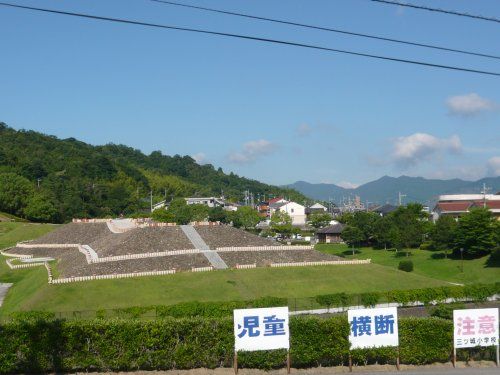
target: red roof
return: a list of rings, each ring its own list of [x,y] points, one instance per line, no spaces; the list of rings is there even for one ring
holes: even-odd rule
[[[442,212],[466,212],[472,204],[472,202],[466,201],[464,202],[441,202],[437,203],[436,208],[440,210]]]
[[[500,209],[500,200],[491,201],[490,199],[490,201],[486,201],[486,207],[490,209]],[[484,202],[482,201],[476,201],[474,204],[475,207],[484,207]]]
[[[269,205],[277,202],[283,199],[282,197],[276,197],[278,198],[270,199],[268,203]]]

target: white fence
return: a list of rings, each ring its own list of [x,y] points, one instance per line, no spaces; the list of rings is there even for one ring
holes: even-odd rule
[[[100,263],[117,261],[133,259],[139,259],[155,257],[173,256],[177,255],[192,254],[202,253],[199,249],[185,249],[183,250],[178,250],[159,252],[142,253],[114,256],[105,257],[93,259],[88,263]]]
[[[238,269],[250,269],[255,268],[258,266],[255,263],[253,264],[236,264],[235,268]]]
[[[33,262],[35,263],[17,264],[12,264],[12,260],[8,259],[6,262],[10,269],[21,269],[34,267],[43,265],[45,263],[39,263]]]
[[[151,271],[130,273],[118,274],[98,275],[86,276],[74,277],[48,280],[50,284],[62,284],[74,282],[87,281],[95,280],[112,279],[130,278],[144,276],[157,276],[162,275],[175,274],[177,270],[173,269],[172,270],[156,271]]]
[[[312,250],[314,247],[310,245],[302,245],[298,246],[290,245],[284,245],[282,246],[279,245],[275,246],[259,246],[237,247],[220,247],[216,248],[216,252],[232,252],[255,251],[276,251],[297,250]]]
[[[271,263],[269,267],[289,267],[308,266],[312,266],[335,265],[343,265],[366,264],[370,264],[372,259],[367,259],[365,260],[358,260],[336,261],[323,261],[301,262],[278,263]]]
[[[23,248],[77,248],[81,245],[77,244],[38,244],[21,242],[17,243],[16,247]]]
[[[215,269],[211,266],[206,266],[208,267],[192,267],[191,272],[201,272],[212,271]]]
[[[3,250],[2,251],[1,249],[0,254],[7,257],[10,257],[24,259],[28,259],[33,257],[33,255],[16,254],[10,253],[8,253],[5,251],[11,249],[9,248]]]
[[[73,218],[72,221],[74,223],[105,223],[111,220],[112,219],[87,219],[83,218],[79,219],[77,218]]]

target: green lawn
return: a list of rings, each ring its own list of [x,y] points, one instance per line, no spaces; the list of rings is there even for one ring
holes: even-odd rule
[[[318,244],[316,248],[321,251],[329,254],[342,255],[350,259],[371,259],[373,263],[396,268],[401,260],[409,259],[413,261],[414,265],[414,269],[413,273],[424,276],[456,283],[490,283],[500,281],[500,268],[496,267],[486,267],[488,256],[477,259],[463,261],[463,273],[462,270],[462,263],[460,259],[444,259],[444,252],[413,249],[411,251],[411,256],[407,257],[401,253],[397,255],[394,251],[380,250],[375,250],[371,248],[359,248],[353,257],[351,249],[345,245],[337,244]]]
[[[170,304],[189,301],[223,301],[250,299],[266,296],[297,298],[312,297],[319,294],[342,292],[353,293],[368,291],[417,288],[423,285],[430,286],[444,285],[444,282],[414,274],[407,274],[398,270],[374,264],[374,265],[306,267],[273,269],[265,268],[246,270],[228,270],[203,273],[180,273],[175,275],[129,279],[97,281],[59,285],[46,285],[46,274],[44,269],[31,270],[22,283],[11,298],[5,300],[4,313],[19,310],[39,310],[62,311],[107,309],[132,306],[145,306],[159,304]],[[298,305],[307,305],[309,301],[298,300]]]
[[[0,262],[0,282],[10,282],[14,283],[5,300],[0,315],[4,315],[14,311],[26,310],[73,311],[107,309],[122,307],[168,304],[190,301],[222,301],[251,299],[266,296],[285,297],[291,299],[290,305],[297,303],[297,308],[310,308],[311,300],[306,298],[322,294],[342,292],[352,293],[416,288],[447,285],[446,281],[489,282],[498,280],[498,269],[486,269],[482,266],[485,260],[466,261],[464,274],[469,276],[460,278],[459,262],[452,260],[437,260],[430,258],[431,252],[414,251],[415,272],[407,273],[397,270],[397,264],[401,258],[396,258],[393,253],[381,250],[362,249],[356,258],[371,258],[375,264],[366,265],[283,268],[265,268],[245,270],[229,270],[200,273],[181,273],[174,275],[116,280],[107,280],[58,285],[48,285],[46,271],[44,267],[11,271],[2,258]],[[0,248],[13,245],[19,241],[34,238],[52,230],[56,226],[21,223],[0,223]],[[348,249],[343,245],[319,245],[321,251],[339,254]]]

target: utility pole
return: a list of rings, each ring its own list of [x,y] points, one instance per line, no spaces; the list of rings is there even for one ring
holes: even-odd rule
[[[487,188],[485,183],[483,183],[483,188],[481,192],[483,195],[483,208],[486,208],[486,197],[487,191],[490,189],[488,188]]]
[[[153,211],[153,193],[151,189],[150,191],[150,209],[152,213]]]
[[[403,205],[402,204],[402,198],[407,196],[406,194],[402,194],[400,191],[398,194],[398,198],[399,206]]]

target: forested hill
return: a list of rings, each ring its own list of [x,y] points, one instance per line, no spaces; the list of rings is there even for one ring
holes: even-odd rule
[[[175,197],[196,196],[220,196],[222,190],[227,198],[236,201],[243,199],[244,190],[249,190],[256,195],[282,195],[302,201],[306,198],[295,190],[276,187],[238,176],[232,173],[227,174],[211,165],[199,165],[189,156],[167,156],[158,151],[145,155],[141,151],[122,145],[109,144],[104,146],[93,146],[72,138],[62,139],[32,131],[17,131],[0,122],[0,210],[9,213],[39,221],[65,222],[74,217],[100,217],[109,215],[130,214],[149,207],[149,194],[152,189],[154,202]]]

